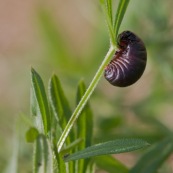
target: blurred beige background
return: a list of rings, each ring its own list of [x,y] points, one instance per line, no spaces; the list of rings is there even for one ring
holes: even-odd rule
[[[29,115],[30,70],[31,65],[37,70],[42,77],[46,86],[49,78],[54,71],[59,76],[66,89],[68,97],[74,103],[70,104],[74,107],[75,93],[77,83],[83,76],[88,85],[107,50],[109,45],[108,35],[99,3],[99,0],[48,0],[50,1],[34,0],[1,0],[0,5],[0,141],[1,145],[0,154],[0,167],[4,168],[13,147],[12,142],[16,122],[20,114],[24,114]],[[130,110],[130,106],[134,106],[143,101],[146,105],[146,109],[158,115],[163,123],[172,129],[172,107],[170,101],[167,96],[172,94],[172,68],[173,61],[172,58],[172,39],[173,33],[172,31],[173,17],[172,7],[173,3],[171,0],[161,1],[157,0],[156,5],[149,0],[143,1],[134,0],[131,1],[124,20],[120,30],[130,29],[136,31],[146,43],[148,51],[148,63],[146,71],[140,81],[132,87],[122,90],[111,86],[104,80],[101,81],[95,93],[96,97],[91,100],[96,116],[111,115],[119,110],[128,115],[127,121],[133,126],[133,118],[134,112]],[[54,55],[48,47],[49,46],[48,39],[43,36],[43,24],[40,24],[39,11],[41,9],[47,10],[56,26],[60,36],[63,41],[68,48],[67,52],[69,52],[68,57],[69,62],[74,62],[75,66],[69,69],[61,62],[55,60]],[[122,105],[126,105],[126,109],[117,106],[116,98],[120,98]],[[25,153],[26,149],[22,147],[25,159],[30,153]],[[100,109],[100,105],[104,105],[104,109]],[[152,101],[148,107],[147,102]],[[81,65],[81,69],[75,69]],[[128,161],[130,164],[131,155]],[[142,9],[139,11],[139,5]],[[151,95],[156,91],[156,94]]]

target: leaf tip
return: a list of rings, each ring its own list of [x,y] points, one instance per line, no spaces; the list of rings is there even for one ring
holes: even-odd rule
[[[35,70],[31,65],[31,73],[34,73],[35,71]]]

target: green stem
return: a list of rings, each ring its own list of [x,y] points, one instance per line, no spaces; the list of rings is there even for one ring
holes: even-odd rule
[[[112,45],[110,48],[103,61],[99,68],[90,84],[82,98],[74,111],[71,117],[62,134],[59,140],[57,146],[58,144],[58,152],[60,152],[63,145],[69,133],[75,122],[79,116],[84,107],[88,101],[90,97],[97,85],[101,77],[105,67],[109,62],[115,52],[115,46]]]

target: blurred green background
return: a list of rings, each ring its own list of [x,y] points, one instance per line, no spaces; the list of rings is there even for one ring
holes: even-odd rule
[[[42,77],[46,87],[50,76],[54,73],[58,75],[61,81],[72,108],[73,110],[75,106],[76,89],[78,81],[82,78],[86,81],[86,85],[88,85],[104,57],[109,47],[109,40],[104,17],[98,0],[79,0],[35,1],[8,0],[0,2],[0,145],[0,170],[5,169],[14,148],[14,139],[16,127],[20,132],[19,168],[20,172],[32,172],[32,145],[25,142],[24,135],[27,128],[24,124],[19,123],[23,116],[29,116],[30,67],[34,67]],[[127,88],[118,88],[111,86],[103,77],[101,80],[90,101],[94,116],[95,142],[122,137],[141,137],[146,138],[150,143],[155,142],[160,139],[169,134],[172,129],[173,115],[173,109],[172,105],[173,101],[173,30],[173,10],[172,12],[173,1],[169,0],[162,1],[158,0],[153,1],[149,0],[141,1],[135,0],[131,0],[124,19],[121,26],[120,31],[129,30],[134,32],[142,38],[147,47],[148,57],[147,67],[143,76],[137,83]],[[135,154],[129,154],[117,155],[116,157],[130,167],[135,163],[138,157],[136,152]],[[170,165],[173,160],[169,159],[165,167],[168,172],[172,169]],[[119,1],[115,0],[115,10]]]

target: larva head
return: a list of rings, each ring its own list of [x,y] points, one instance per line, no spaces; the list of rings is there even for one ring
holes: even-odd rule
[[[126,31],[122,32],[122,33],[118,35],[118,39],[117,39],[118,41],[118,45],[121,47],[125,47],[130,43],[135,42],[133,41],[138,41],[139,39],[133,32],[129,31]]]

